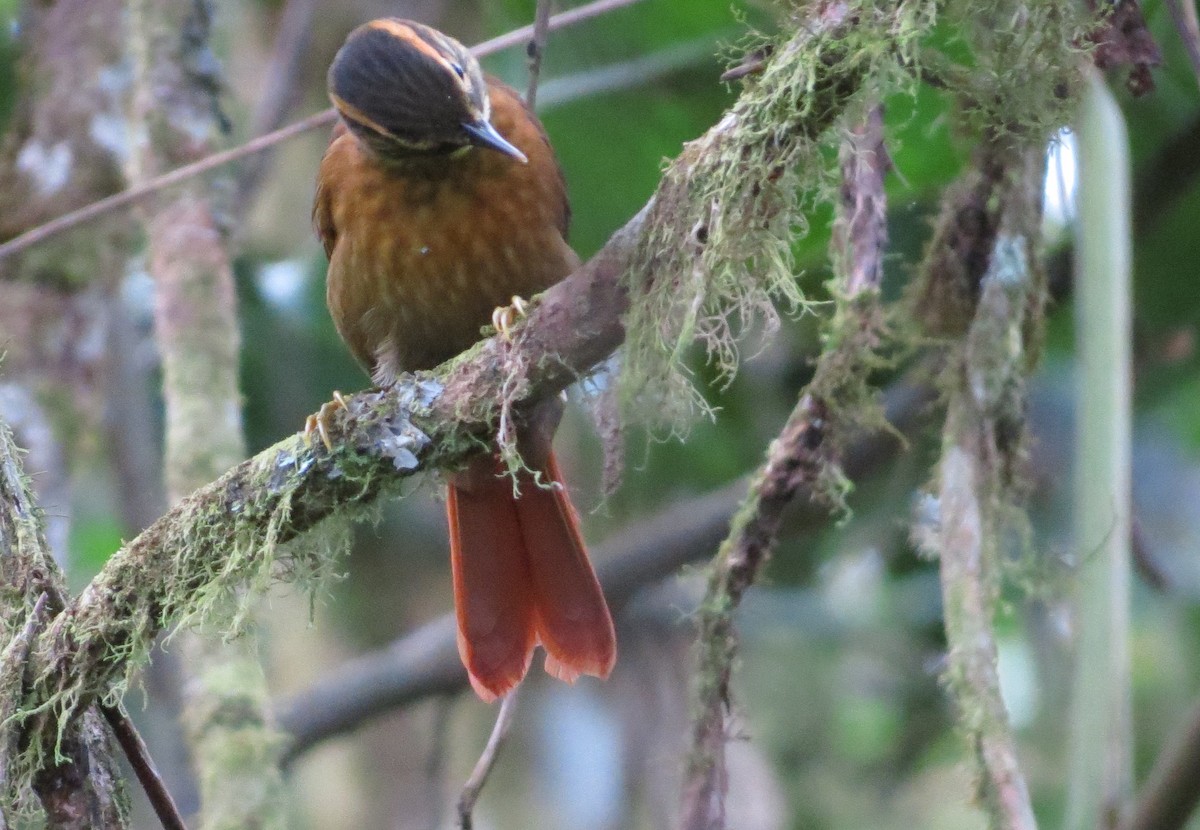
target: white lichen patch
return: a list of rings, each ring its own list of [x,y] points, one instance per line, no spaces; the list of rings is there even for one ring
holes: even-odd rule
[[[122,165],[128,161],[131,150],[128,125],[123,117],[110,113],[100,112],[95,114],[90,123],[89,130],[89,136],[96,145],[108,151]]]
[[[131,68],[124,62],[100,68],[96,78],[96,88],[104,95],[105,105],[96,110],[89,125],[88,135],[97,146],[109,152],[119,164],[128,164],[132,150],[131,129],[125,110],[125,102],[132,84]]]
[[[16,167],[31,180],[38,195],[42,197],[50,196],[61,190],[69,180],[73,164],[73,153],[68,141],[61,141],[48,146],[34,140],[25,144],[19,152],[16,159]]]

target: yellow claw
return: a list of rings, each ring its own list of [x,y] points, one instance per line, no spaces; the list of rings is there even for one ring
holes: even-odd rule
[[[498,307],[492,313],[492,324],[499,334],[507,340],[511,340],[511,330],[517,320],[527,316],[528,302],[519,296],[512,296],[510,305]]]
[[[348,410],[347,402],[340,392],[335,390],[331,401],[324,403],[316,414],[309,415],[306,421],[304,431],[304,438],[311,447],[313,432],[317,433],[327,450],[332,451],[333,447],[329,434],[329,428],[333,414],[339,409]]]

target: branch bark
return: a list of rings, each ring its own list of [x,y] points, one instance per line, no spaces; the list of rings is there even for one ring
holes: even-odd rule
[[[133,671],[151,639],[166,626],[207,616],[237,622],[228,605],[250,584],[261,585],[272,575],[293,579],[323,572],[330,564],[319,551],[285,545],[332,516],[350,517],[422,470],[456,465],[490,443],[500,417],[560,391],[609,356],[624,337],[623,316],[630,305],[625,275],[635,264],[643,278],[657,260],[643,245],[646,238],[674,236],[679,216],[642,209],[589,263],[543,295],[510,341],[486,340],[434,372],[402,378],[393,388],[356,395],[332,421],[333,452],[293,436],[240,465],[188,497],[112,557],[100,575],[48,627],[33,655],[33,700],[45,701],[45,717],[62,728],[99,696],[108,694]],[[758,125],[776,117],[781,101],[796,109],[789,121],[789,135],[809,142],[831,125],[858,89],[865,71],[861,62],[821,61],[806,29],[771,59],[762,81],[751,84],[736,106],[671,168],[662,186],[677,200],[687,190],[689,178],[720,164],[705,153],[765,152]],[[739,180],[737,193],[748,216],[770,215],[773,190],[744,187]],[[792,95],[812,73],[821,95],[818,107]],[[773,256],[782,240],[760,234],[756,238],[771,247],[762,256]],[[702,254],[709,263],[720,253],[712,246]],[[771,226],[790,234],[791,227],[779,220]],[[831,37],[818,47],[836,49]],[[747,250],[744,239],[737,248],[739,256]]]
[[[485,747],[461,793],[457,805],[458,825],[461,830],[472,830],[474,808],[506,742],[514,721],[519,691],[519,686],[507,694],[501,704],[497,719]]]
[[[1122,830],[1183,830],[1200,802],[1200,703],[1191,711],[1174,744],[1164,749],[1156,761],[1138,797],[1136,805],[1127,821],[1121,825]]]
[[[155,283],[154,323],[163,369],[163,395],[166,414],[165,481],[173,504],[245,457],[238,378],[239,335],[234,281],[227,241],[219,229],[210,196],[197,184],[162,196],[147,209],[148,266]],[[279,740],[267,709],[267,685],[255,640],[246,637],[225,645],[194,631],[182,637],[180,668],[185,675],[183,720],[200,789],[199,825],[207,830],[236,830],[247,827],[276,828],[285,825],[283,786],[278,760]],[[171,0],[131,3],[130,19],[135,56],[135,121],[150,140],[137,152],[135,167],[143,177],[209,155],[223,129],[215,95],[221,78],[197,73],[196,68],[216,64],[209,54],[213,7],[207,2]]]
[[[91,708],[60,734],[60,743],[39,744],[45,736],[31,731],[18,715],[28,687],[27,661],[49,616],[62,611],[64,600],[63,578],[47,549],[38,511],[8,426],[0,420],[0,638],[6,645],[0,657],[0,825],[27,827],[26,819],[39,820],[54,830],[86,830],[90,828],[124,828],[127,823],[125,800],[111,743],[98,714]],[[21,748],[32,743],[40,747],[41,763],[34,764],[28,755],[23,770]]]
[[[756,476],[745,502],[734,517],[732,531],[714,559],[709,585],[700,609],[697,635],[698,651],[692,733],[683,786],[681,825],[682,830],[722,830],[726,826],[725,801],[728,785],[725,762],[729,712],[732,707],[730,684],[737,649],[732,618],[745,591],[756,579],[774,547],[784,510],[804,485],[818,501],[839,503],[846,478],[836,457],[856,427],[884,422],[861,414],[872,407],[854,404],[868,394],[866,377],[880,343],[882,324],[879,293],[886,233],[886,201],[883,182],[890,165],[884,143],[882,109],[874,105],[861,122],[853,127],[842,149],[842,195],[832,243],[836,274],[833,289],[839,308],[825,326],[831,346],[822,353],[813,378],[768,453],[766,464]]]
[[[814,399],[805,393],[768,451],[767,461],[751,483],[749,495],[733,519],[731,532],[717,553],[697,625],[697,698],[683,793],[681,827],[685,830],[714,830],[725,827],[725,797],[727,786],[724,751],[727,738],[726,714],[731,705],[730,682],[736,650],[732,616],[743,595],[757,577],[774,546],[785,509],[806,481],[813,480],[811,444],[820,442],[820,417]]]
[[[1044,146],[1039,137],[1014,141],[992,136],[983,139],[971,166],[945,194],[934,243],[923,267],[924,322],[930,330],[955,335],[945,356],[947,408],[941,459],[931,496],[914,531],[919,545],[939,563],[948,654],[945,680],[979,770],[978,800],[992,829],[1033,830],[1037,827],[1007,711],[1000,693],[994,623],[1004,541],[1017,534],[1009,520],[1017,511],[1025,430],[1025,382],[1040,329],[1045,286],[1036,252],[1040,229]]]
[[[1009,830],[1036,830],[1036,825],[1000,688],[993,620],[997,595],[996,550],[998,531],[989,479],[987,416],[980,417],[963,389],[950,402],[937,486],[938,520],[936,539],[929,544],[939,558],[946,631],[949,648],[947,683],[955,699],[981,770],[979,785],[981,802],[989,814],[989,826]]]
[[[948,654],[945,681],[978,767],[978,800],[991,827],[1000,830],[1036,830],[1037,826],[1007,712],[1000,691],[994,621],[1005,541],[1019,534],[1010,521],[1019,497],[1026,408],[1025,378],[1031,367],[1029,349],[1040,328],[1044,286],[1035,251],[1040,227],[1044,144],[1032,139],[1020,142],[984,139],[972,166],[946,194],[933,247],[925,264],[924,297],[941,287],[943,305],[925,318],[928,327],[957,334],[946,354],[947,409],[941,458],[932,494],[913,533],[921,547],[939,563]]]
[[[454,617],[448,614],[393,642],[389,647],[363,655],[332,671],[328,678],[276,705],[279,723],[292,739],[284,761],[289,764],[315,745],[353,730],[369,719],[434,695],[454,693],[467,687],[467,679],[456,651]],[[658,515],[630,525],[593,550],[599,578],[612,608],[618,615],[640,589],[672,575],[683,565],[703,559],[727,536],[730,520],[746,491],[746,482],[739,480],[714,492],[671,506]],[[859,436],[846,450],[844,465],[846,475],[857,481],[894,456],[903,444],[893,435],[876,432]],[[889,391],[886,418],[902,433],[910,433],[926,422],[924,416],[935,395],[930,387],[898,384]],[[828,509],[804,511],[801,506],[809,500],[806,492],[798,497],[793,512],[799,526],[808,527],[828,519]]]

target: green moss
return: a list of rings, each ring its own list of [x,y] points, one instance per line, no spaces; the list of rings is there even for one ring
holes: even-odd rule
[[[965,71],[948,76],[951,90],[957,94],[961,109],[963,127],[1000,143],[1042,141],[1070,120],[1074,113],[1085,36],[1097,23],[1088,13],[1085,3],[1064,3],[1053,0],[957,0],[946,4],[941,24],[957,35],[966,50],[960,61]]]
[[[37,669],[26,700],[38,702],[12,713],[8,723],[39,734],[15,760],[12,775],[20,780],[61,756],[62,740],[85,700],[119,701],[135,672],[144,664],[155,632],[173,626],[202,626],[232,638],[243,631],[251,604],[273,578],[284,577],[315,589],[329,579],[341,550],[342,533],[310,533],[303,542],[283,537],[302,480],[293,437],[242,480],[231,478],[223,501],[184,499],[178,520],[153,526],[140,537],[142,544],[123,548],[86,590],[82,613],[59,615],[30,660]],[[369,470],[340,469],[351,487],[370,488],[372,483]],[[172,550],[171,559],[144,555],[143,550]],[[230,530],[229,515],[236,517]]]
[[[691,380],[686,361],[692,344],[698,342],[722,378],[732,377],[740,361],[739,338],[752,329],[777,327],[780,316],[813,308],[799,287],[792,252],[795,241],[808,233],[806,214],[817,204],[834,201],[837,193],[836,154],[825,152],[839,143],[837,124],[860,116],[863,103],[911,82],[918,42],[931,21],[932,3],[905,4],[901,9],[880,10],[875,3],[849,3],[839,21],[814,23],[800,12],[785,36],[776,39],[758,38],[746,50],[770,55],[761,72],[748,80],[739,101],[710,133],[686,146],[679,158],[667,169],[647,218],[646,230],[628,277],[631,295],[621,386],[621,408],[627,417],[644,418],[683,432],[696,413],[708,410]]]

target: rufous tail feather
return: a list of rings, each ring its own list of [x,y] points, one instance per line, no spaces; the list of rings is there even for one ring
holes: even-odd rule
[[[519,477],[520,496],[514,498],[512,482],[496,458],[474,459],[467,470],[452,476],[447,500],[460,654],[477,695],[490,702],[517,686],[528,669],[534,646],[540,642],[546,650],[545,671],[571,683],[582,674],[607,678],[616,659],[615,637],[610,613],[586,552],[575,510],[569,499],[552,452],[544,465],[544,476],[552,487],[538,486],[527,473]]]

